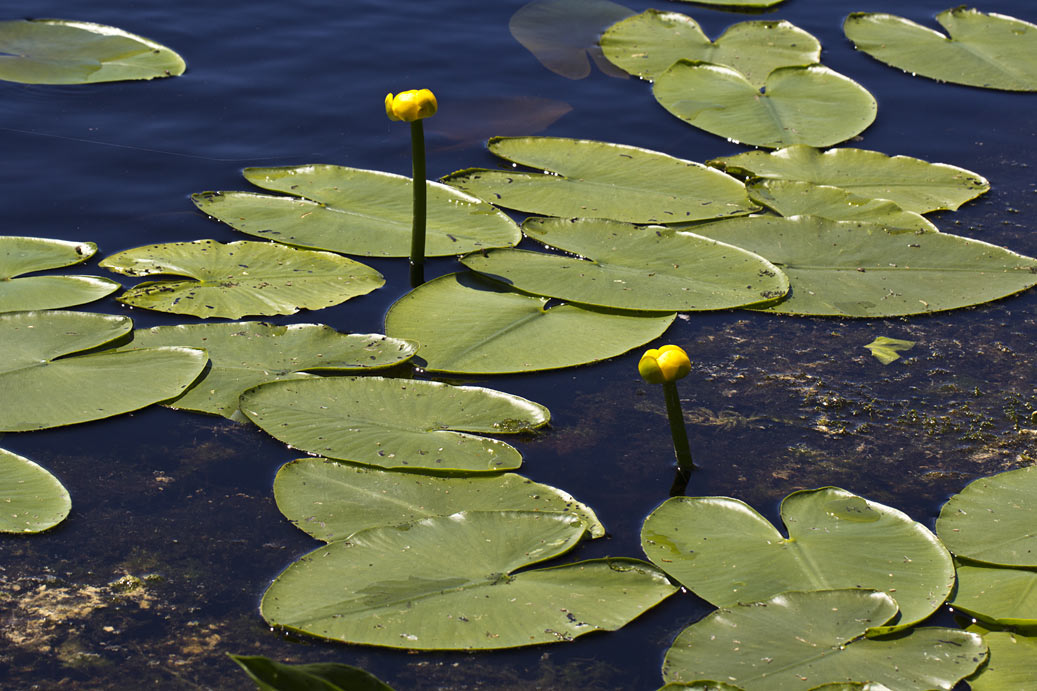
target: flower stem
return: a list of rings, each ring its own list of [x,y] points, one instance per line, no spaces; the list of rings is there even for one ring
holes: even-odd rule
[[[412,283],[415,277],[414,267],[422,267],[425,259],[426,212],[426,162],[424,137],[422,119],[411,122],[413,189],[412,238],[410,256]]]
[[[694,466],[686,431],[684,418],[675,381],[663,382],[663,387],[674,450],[677,463],[678,477],[683,477],[686,483]]]

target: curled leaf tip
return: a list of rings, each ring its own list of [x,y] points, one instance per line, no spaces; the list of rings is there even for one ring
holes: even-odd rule
[[[651,349],[645,352],[638,364],[638,370],[642,378],[649,383],[660,383],[673,382],[684,377],[690,372],[691,364],[686,352],[677,345],[664,345],[657,349]]]
[[[437,112],[438,106],[435,95],[428,89],[403,91],[397,94],[389,93],[385,99],[386,116],[393,121],[414,122],[418,120],[430,117]]]

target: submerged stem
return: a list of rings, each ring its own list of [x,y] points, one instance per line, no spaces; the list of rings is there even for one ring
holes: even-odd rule
[[[412,267],[423,265],[425,258],[426,214],[426,163],[424,137],[422,119],[411,122],[413,186],[412,240],[411,244],[410,261]],[[412,278],[416,275],[412,268]]]

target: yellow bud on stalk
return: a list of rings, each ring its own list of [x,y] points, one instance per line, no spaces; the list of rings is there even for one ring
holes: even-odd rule
[[[645,352],[638,365],[639,373],[646,382],[659,384],[667,382],[673,382],[686,376],[691,371],[691,363],[685,351],[677,345],[665,345],[657,349],[651,349]]]
[[[645,352],[638,364],[639,374],[646,382],[663,385],[663,388],[674,451],[677,463],[677,474],[671,489],[671,495],[676,496],[684,493],[694,466],[688,441],[683,414],[676,386],[676,381],[686,376],[692,368],[687,353],[677,345],[664,345],[656,349],[651,349]]]
[[[386,114],[389,119],[395,121],[414,122],[418,120],[430,117],[437,112],[438,106],[435,95],[428,89],[403,91],[395,95],[391,93],[387,94],[385,101]]]

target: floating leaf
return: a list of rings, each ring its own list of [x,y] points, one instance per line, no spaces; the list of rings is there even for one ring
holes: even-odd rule
[[[779,4],[785,0],[678,0],[682,2],[692,2],[696,4],[703,5],[718,6],[726,8],[761,9],[771,7]]]
[[[820,61],[821,46],[815,37],[786,21],[745,21],[730,26],[715,42],[711,42],[694,19],[681,13],[650,9],[619,22],[607,29],[600,39],[605,58],[630,73],[651,81],[680,59],[712,63],[727,66],[742,73],[755,87],[762,87],[768,74],[778,67],[797,65],[809,65]]]
[[[894,202],[883,199],[873,199],[859,196],[842,188],[826,185],[817,185],[802,181],[761,178],[746,184],[750,197],[756,202],[785,217],[800,215],[812,215],[834,220],[862,221],[882,224],[888,231],[907,232],[938,232],[938,228],[920,214],[906,211]]]
[[[936,523],[936,530],[946,545],[955,555],[983,563],[1022,567],[1037,567],[1037,504],[1033,501],[1037,488],[1037,466],[1028,466],[973,481],[944,504]]]
[[[944,233],[904,234],[890,233],[881,225],[804,216],[788,218],[760,216],[694,225],[693,232],[753,251],[771,261],[787,274],[793,289],[784,301],[758,309],[782,314],[858,317],[886,317],[936,312],[980,304],[1021,292],[1037,284],[1037,260],[988,243]]]
[[[954,608],[1001,626],[1037,626],[1037,571],[978,564],[958,563],[957,568],[958,583],[954,594],[948,604]]]
[[[545,137],[494,137],[487,143],[491,152],[507,160],[541,170],[546,173],[476,169],[461,170],[445,177],[443,181],[503,207],[549,216],[606,218],[635,223],[669,223],[747,214],[758,209],[748,198],[743,184],[727,175],[703,165],[642,148],[596,141]]]
[[[413,184],[411,178],[382,172],[329,165],[305,165],[292,167],[246,168],[244,174],[248,181],[262,188],[296,196],[276,196],[244,192],[205,192],[192,195],[192,199],[199,209],[242,232],[289,245],[363,256],[409,257],[412,230]],[[520,240],[521,234],[517,226],[507,215],[481,200],[440,183],[429,181],[427,187],[426,257],[458,255],[479,249],[512,246]]]
[[[961,6],[937,14],[936,19],[950,37],[901,17],[883,13],[852,12],[844,22],[844,32],[858,49],[887,64],[910,73],[938,80],[980,87],[1016,91],[1037,91],[1037,26],[1015,18],[999,14],[989,14]]]
[[[736,142],[773,148],[799,144],[821,147],[830,146],[854,137],[868,127],[876,117],[877,105],[870,93],[851,79],[820,65],[780,67],[767,75],[763,92],[738,71],[728,67],[707,63],[679,60],[658,76],[653,85],[653,92],[658,102],[672,114],[692,125]]]
[[[736,176],[786,179],[839,187],[865,198],[891,200],[905,210],[921,214],[937,210],[956,210],[962,204],[990,190],[987,180],[971,171],[941,163],[932,163],[905,156],[889,156],[879,152],[850,148],[833,149],[822,152],[812,147],[797,145],[770,152],[754,151],[713,160],[709,162]]]
[[[130,318],[97,314],[61,311],[37,312],[18,312],[0,315],[0,340],[4,345],[4,358],[0,366],[0,431],[28,431],[100,419],[135,410],[179,395],[200,375],[208,360],[204,351],[190,348],[172,347],[139,349],[119,352],[107,351],[72,357],[65,357],[108,344],[128,334],[133,329]]]
[[[612,76],[627,76],[623,72],[614,68],[602,55],[597,40],[602,29],[633,14],[633,10],[609,0],[533,0],[520,8],[509,20],[509,29],[513,37],[528,50],[549,70],[564,77],[575,80],[586,78],[591,72],[588,54],[603,72]]]
[[[523,294],[470,274],[449,274],[426,283],[404,296],[391,307],[386,315],[385,332],[393,337],[417,341],[421,344],[415,362],[428,371],[476,374],[492,374],[546,370],[586,364],[614,357],[645,344],[661,335],[675,319],[675,313],[628,312],[563,304],[547,307],[548,298]]]
[[[338,304],[354,297],[368,293],[384,284],[382,275],[366,265],[332,253],[296,249],[279,244],[242,241],[225,244],[210,240],[144,246],[111,255],[99,264],[106,269],[131,276],[170,274],[186,279],[143,282],[125,292],[117,300],[131,306],[206,318],[221,317],[236,319],[246,315],[292,314],[301,309],[318,309]]]
[[[476,435],[528,432],[548,423],[549,410],[527,399],[486,388],[453,386],[433,381],[371,377],[335,377],[269,383],[246,392],[240,399],[241,410],[262,429],[289,445],[322,456],[389,468],[446,471],[497,471],[518,468],[522,456],[510,444]]]
[[[238,397],[247,389],[272,381],[311,378],[310,372],[334,372],[375,370],[390,367],[406,361],[416,352],[416,344],[376,334],[342,334],[325,325],[314,324],[272,325],[262,321],[164,326],[134,331],[131,347],[184,346],[206,349],[212,365],[195,384],[180,397],[168,403],[170,407],[220,415],[236,420],[245,420],[238,408]]]
[[[413,649],[493,649],[567,641],[593,630],[616,630],[676,591],[665,576],[649,564],[631,559],[600,559],[517,573],[516,569],[555,557],[573,548],[586,529],[579,517],[559,513],[503,512],[468,512],[429,518],[405,526],[373,528],[325,546],[299,559],[278,576],[262,598],[261,612],[271,625],[345,642]]]
[[[165,46],[114,27],[86,22],[54,19],[0,21],[0,80],[34,84],[78,84],[179,76],[187,68],[182,58]]]
[[[527,220],[522,227],[526,235],[549,246],[577,256],[565,256],[512,249],[495,250],[462,258],[467,267],[526,292],[592,305],[634,310],[680,311],[725,309],[774,301],[788,293],[788,279],[776,266],[759,256],[733,246],[696,235],[659,226],[645,227],[614,221],[591,219],[570,220],[537,218]]]
[[[30,460],[6,450],[0,448],[0,533],[38,533],[58,525],[66,518],[70,511],[71,503],[68,491],[54,475]]]
[[[93,256],[98,247],[93,243],[76,242],[30,237],[0,236],[0,312],[61,308],[81,304],[102,298],[120,288],[119,284],[111,280],[90,276],[40,276],[21,278],[15,278],[26,273],[68,266],[82,262]]]
[[[880,626],[896,613],[896,603],[885,593],[857,589],[783,593],[764,601],[717,610],[680,633],[664,658],[663,675],[667,682],[721,676],[748,691],[807,691],[827,682],[872,681],[898,691],[930,691],[934,689],[951,689],[958,681],[974,671],[985,658],[985,647],[979,635],[958,630],[942,628],[917,628],[894,638],[869,639],[862,636],[869,627]]]
[[[393,691],[393,689],[366,671],[352,666],[339,663],[283,664],[261,656],[245,656],[232,654],[228,656],[235,661],[258,686],[260,691]]]
[[[1028,689],[1037,688],[1037,667],[1033,664],[1037,656],[1037,637],[1007,632],[989,632],[982,635],[983,641],[989,646],[989,658],[986,665],[981,668],[978,673],[967,680],[972,691],[1005,691],[1009,689]]]
[[[295,525],[314,537],[327,542],[343,539],[363,529],[408,523],[432,516],[450,515],[462,510],[475,511],[510,510],[571,513],[582,519],[592,537],[602,537],[605,530],[591,509],[559,489],[510,473],[491,476],[441,477],[376,469],[315,458],[303,458],[286,464],[279,470],[274,482],[274,495],[279,509]]]
[[[954,565],[946,549],[930,531],[901,512],[837,488],[797,491],[782,501],[781,514],[790,536],[786,538],[757,512],[739,500],[722,497],[669,498],[646,519],[642,531],[642,546],[650,560],[705,600],[722,607],[767,598],[788,590],[823,590],[854,587],[888,591],[900,606],[900,618],[896,623],[869,633],[879,634],[908,627],[928,617],[943,603],[954,585]]]
[[[880,336],[875,339],[864,347],[871,351],[872,355],[884,365],[888,364],[900,358],[900,352],[908,350],[914,346],[915,342],[911,341]]]

